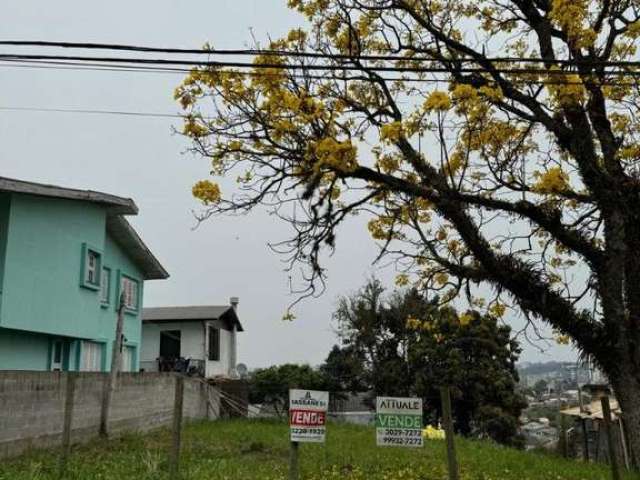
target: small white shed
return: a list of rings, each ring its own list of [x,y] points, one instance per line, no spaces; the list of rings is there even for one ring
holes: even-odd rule
[[[236,334],[244,331],[237,314],[238,301],[237,297],[232,297],[229,305],[217,306],[187,306],[144,308],[142,318],[142,338],[140,368],[146,371],[179,371],[186,366],[191,372],[195,372],[207,378],[220,377],[234,377],[237,360]]]

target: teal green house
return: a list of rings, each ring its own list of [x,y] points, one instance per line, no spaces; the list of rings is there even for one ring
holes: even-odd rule
[[[98,192],[71,189],[16,180],[0,177],[0,370],[20,370],[105,371],[109,369],[116,325],[118,300],[123,291],[125,303],[122,367],[123,371],[138,371],[142,322],[141,317],[145,281],[169,278],[167,272],[127,221],[126,216],[138,214],[138,208],[132,200]]]

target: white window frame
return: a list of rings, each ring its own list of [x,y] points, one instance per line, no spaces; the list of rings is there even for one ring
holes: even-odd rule
[[[111,269],[108,267],[102,267],[101,275],[100,296],[100,300],[103,305],[107,305],[110,303],[111,277]]]
[[[104,344],[97,342],[83,340],[82,342],[81,349],[80,370],[88,372],[101,372],[103,360]]]
[[[99,254],[88,248],[87,255],[85,273],[85,281],[94,285],[98,285],[100,282],[97,277],[98,273],[99,263]]]
[[[82,259],[81,284],[83,287],[97,291],[100,290],[101,284],[102,259],[103,255],[101,251],[85,243],[83,244]]]
[[[124,294],[124,305],[126,309],[134,311],[138,311],[139,301],[139,282],[135,279],[126,275],[122,274],[120,280],[120,292]]]

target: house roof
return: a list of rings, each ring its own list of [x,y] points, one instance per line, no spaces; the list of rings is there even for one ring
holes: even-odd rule
[[[234,307],[230,305],[220,305],[218,306],[213,305],[209,306],[185,306],[163,307],[144,308],[142,314],[143,322],[181,322],[211,320],[226,320],[236,325],[237,331],[244,331]]]
[[[110,213],[122,215],[134,215],[138,213],[138,207],[132,199],[90,190],[85,190],[66,188],[53,185],[31,182],[3,177],[0,177],[0,192],[20,193],[24,194],[83,201],[102,204],[108,207]]]
[[[106,223],[107,232],[111,235],[115,242],[119,244],[128,254],[135,264],[139,266],[143,272],[146,279],[150,280],[159,279],[165,279],[169,277],[168,273],[159,261],[153,254],[123,215],[108,215]]]
[[[129,254],[131,258],[141,269],[145,278],[149,280],[158,279],[165,279],[169,277],[168,273],[138,235],[123,215],[137,215],[138,207],[132,199],[90,190],[83,190],[67,188],[51,185],[0,177],[0,192],[16,193],[54,198],[84,201],[104,205],[107,210],[107,216],[106,227],[107,231],[118,244]]]
[[[593,400],[590,404],[583,406],[583,408],[578,407],[561,410],[560,413],[564,415],[586,419],[602,420],[604,417],[600,400]],[[610,407],[613,418],[617,418],[620,416],[621,412],[620,408],[616,400],[610,400]]]

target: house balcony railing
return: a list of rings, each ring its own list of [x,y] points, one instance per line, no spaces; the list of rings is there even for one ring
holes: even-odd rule
[[[174,372],[186,374],[192,376],[205,377],[205,362],[201,360],[180,357],[178,358],[173,357],[169,358],[158,357],[157,361],[158,371],[163,372]]]

